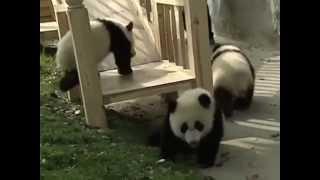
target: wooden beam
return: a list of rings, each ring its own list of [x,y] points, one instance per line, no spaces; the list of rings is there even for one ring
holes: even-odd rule
[[[166,45],[168,56],[170,62],[174,62],[173,44],[172,39],[171,22],[170,14],[171,8],[173,6],[165,5],[164,8],[164,21],[165,33]]]
[[[189,62],[187,54],[186,42],[185,37],[185,32],[183,22],[183,17],[182,15],[183,7],[177,7],[178,19],[177,24],[178,28],[177,28],[179,32],[178,37],[178,41],[179,55],[181,59],[180,61],[182,66],[187,69],[189,69]]]
[[[194,71],[197,81],[197,86],[201,87],[208,90],[209,92],[213,92],[212,72],[211,67],[209,52],[210,52],[209,48],[208,29],[207,18],[208,20],[206,8],[207,8],[206,0],[185,0],[185,11],[186,23],[188,42],[189,62],[190,68]]]
[[[177,65],[181,65],[180,61],[178,45],[178,35],[177,31],[176,14],[176,6],[172,6],[171,9],[170,14],[171,30],[171,34],[173,49],[172,47],[174,57],[174,61]]]
[[[168,5],[179,6],[184,6],[184,0],[155,0],[157,3],[162,4]]]
[[[155,0],[151,0],[151,12],[152,22],[153,32],[155,40],[157,51],[157,53],[158,51],[160,55],[161,53],[161,48],[159,25],[159,24],[158,7],[156,2]]]
[[[157,27],[159,30],[159,40],[161,52],[161,58],[164,59],[168,59],[169,56],[168,53],[166,38],[165,32],[166,34],[165,25],[165,10],[164,12],[165,6],[160,4],[158,6],[157,4],[158,20],[158,27]]]
[[[68,8],[67,13],[69,21],[73,39],[73,44],[80,83],[82,99],[83,104],[86,118],[86,122],[89,126],[103,128],[107,127],[108,125],[105,114],[103,103],[103,99],[100,82],[98,75],[96,60],[95,54],[91,45],[93,39],[89,22],[88,12],[81,2],[84,0],[67,0]]]
[[[67,14],[67,5],[64,1],[52,0],[51,1],[52,3],[54,8],[55,16],[58,26],[58,31],[59,39],[61,40],[64,35],[70,30],[69,26]],[[68,98],[70,102],[79,102],[81,99],[81,95],[80,88],[78,85],[67,92]]]

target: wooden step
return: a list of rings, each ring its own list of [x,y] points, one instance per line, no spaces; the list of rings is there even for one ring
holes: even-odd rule
[[[52,40],[57,39],[59,38],[58,33],[58,24],[54,21],[52,22],[46,22],[40,23],[40,38],[43,40]]]
[[[155,95],[161,93],[167,93],[183,89],[193,88],[192,87],[195,82],[195,78],[193,74],[190,70],[186,70],[167,61],[161,61],[141,65],[133,66],[133,74],[129,76],[123,76],[118,74],[117,70],[113,70],[105,71],[100,73],[101,83],[102,92],[104,96],[104,102],[107,104],[130,99],[141,96],[148,96]]]
[[[40,23],[40,33],[43,32],[53,31],[57,31],[58,29],[58,24],[54,21],[50,22],[48,22]]]

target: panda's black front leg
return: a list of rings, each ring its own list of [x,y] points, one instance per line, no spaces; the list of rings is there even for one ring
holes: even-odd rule
[[[206,168],[211,167],[215,165],[216,158],[218,154],[220,146],[220,141],[215,141],[217,142],[203,144],[199,147],[198,152],[198,159],[199,167],[202,168]]]
[[[170,129],[166,129],[162,132],[161,139],[161,144],[160,149],[161,153],[160,156],[162,159],[166,159],[170,160],[175,161],[175,157],[178,152],[178,150],[177,143],[178,145],[177,139],[173,134]]]
[[[217,109],[214,115],[214,127],[208,135],[202,139],[200,143],[200,147],[198,149],[198,162],[201,168],[207,168],[215,165],[216,158],[219,152],[220,145],[223,135],[223,121],[221,111],[220,109]]]
[[[177,153],[174,149],[169,146],[167,146],[165,145],[161,147],[161,151],[160,158],[163,159],[170,160],[174,162],[175,162],[175,157]]]

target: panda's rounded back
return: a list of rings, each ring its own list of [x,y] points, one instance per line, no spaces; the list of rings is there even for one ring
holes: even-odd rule
[[[217,86],[222,86],[232,92],[236,95],[240,92],[244,91],[248,88],[249,84],[252,84],[254,80],[251,72],[250,65],[242,53],[239,53],[240,49],[238,47],[231,45],[222,45],[215,50],[212,56],[212,72],[213,84],[214,88]]]

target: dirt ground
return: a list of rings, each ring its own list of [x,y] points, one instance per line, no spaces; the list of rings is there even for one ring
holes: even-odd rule
[[[232,118],[227,120],[225,124],[225,137],[222,148],[222,156],[223,165],[220,167],[214,167],[209,169],[201,170],[204,175],[209,175],[213,177],[217,180],[263,180],[275,180],[280,179],[280,51],[274,48],[258,48],[242,42],[233,41],[220,37],[216,38],[221,42],[231,42],[241,47],[247,54],[255,66],[257,78],[254,99],[251,108],[245,112],[236,112]],[[163,118],[165,114],[165,104],[159,96],[152,96],[128,101],[110,105],[106,108],[111,109],[139,120],[153,120],[159,118]]]

